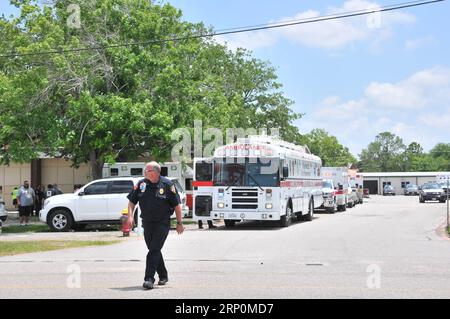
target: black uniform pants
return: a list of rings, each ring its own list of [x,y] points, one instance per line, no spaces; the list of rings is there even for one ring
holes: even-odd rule
[[[161,222],[157,223],[143,222],[144,232],[144,236],[148,250],[149,250],[146,260],[146,268],[144,281],[155,281],[154,275],[156,271],[158,273],[159,279],[163,279],[168,278],[168,274],[165,266],[163,257],[161,251],[169,232],[170,228],[170,222]]]

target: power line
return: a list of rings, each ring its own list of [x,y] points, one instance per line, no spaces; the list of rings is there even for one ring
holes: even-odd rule
[[[59,54],[96,50],[133,46],[160,44],[171,42],[177,42],[202,38],[207,38],[235,34],[266,30],[306,24],[341,19],[397,10],[413,7],[426,5],[446,1],[444,0],[430,0],[428,1],[416,1],[363,10],[358,11],[346,12],[339,14],[320,16],[312,18],[308,18],[295,20],[291,20],[287,22],[273,24],[259,25],[247,27],[239,27],[230,29],[226,29],[208,34],[202,34],[166,39],[143,41],[144,42],[123,43],[114,45],[110,45],[59,50],[46,51],[20,54],[12,53],[5,55],[0,55],[0,58],[7,58]]]
[[[324,15],[318,17],[314,17],[301,19],[297,19],[285,20],[278,22],[266,24],[250,25],[250,26],[220,29],[215,32],[235,31],[243,29],[250,29],[262,27],[274,26],[282,24],[294,23],[311,19],[319,18],[323,18],[334,17],[340,14],[336,13],[334,13],[336,14]],[[375,6],[370,9],[380,13],[381,9],[387,9],[391,8],[396,9],[402,9],[400,8],[393,8],[399,6],[403,6],[422,5],[431,3],[436,1],[429,1],[425,2],[422,0],[417,0],[394,5],[389,5],[381,7]],[[360,13],[366,12],[364,13],[368,14],[372,14],[373,12],[367,13],[369,9],[350,11],[339,13],[342,14],[348,15]],[[446,0],[441,0],[444,1]],[[388,10],[383,10],[386,11]]]

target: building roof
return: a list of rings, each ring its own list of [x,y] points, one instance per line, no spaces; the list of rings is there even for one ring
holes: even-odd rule
[[[450,172],[378,172],[374,173],[366,172],[368,173],[364,172],[361,174],[365,177],[363,178],[370,177],[375,177],[373,178],[382,177],[435,177],[438,175],[442,174],[446,174],[450,175]]]

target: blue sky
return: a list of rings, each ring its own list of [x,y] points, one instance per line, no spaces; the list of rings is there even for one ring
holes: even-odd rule
[[[276,69],[285,94],[296,103],[291,107],[298,112],[305,113],[304,117],[295,123],[303,133],[315,128],[323,128],[336,137],[356,155],[372,141],[379,132],[390,131],[402,137],[406,144],[417,140],[427,151],[439,142],[450,143],[450,44],[448,32],[450,28],[450,1],[439,3],[381,14],[377,17],[358,17],[329,22],[297,26],[269,31],[261,31],[222,38],[217,41],[225,42],[232,48],[240,46],[250,49],[255,57],[269,61]],[[202,0],[166,0],[183,11],[184,20],[195,22],[201,21],[217,30],[322,15],[401,3],[403,1],[372,1],[360,0],[336,1]],[[12,12],[7,0],[0,0],[0,12],[8,14]]]

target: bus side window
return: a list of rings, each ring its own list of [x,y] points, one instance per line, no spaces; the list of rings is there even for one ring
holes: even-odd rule
[[[168,167],[161,167],[161,171],[160,175],[166,177],[168,176]]]

